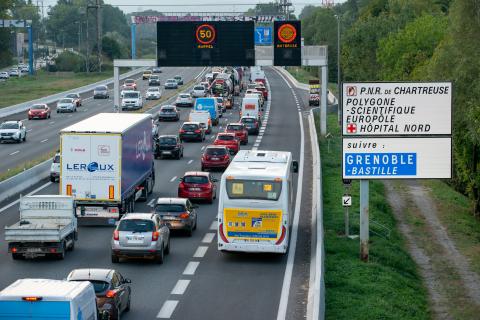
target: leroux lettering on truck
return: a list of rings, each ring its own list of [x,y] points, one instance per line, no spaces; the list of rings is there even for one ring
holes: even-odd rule
[[[80,224],[113,224],[125,213],[134,211],[135,201],[140,200],[145,201],[152,191],[155,179],[152,146],[152,126],[151,115],[143,114],[101,113],[61,130],[60,135],[61,155],[60,194],[71,195],[75,198],[77,215]]]

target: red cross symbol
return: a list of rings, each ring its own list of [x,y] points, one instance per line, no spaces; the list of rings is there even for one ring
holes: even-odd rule
[[[347,126],[347,133],[356,133],[357,129],[357,128],[356,124],[352,123],[349,123]]]

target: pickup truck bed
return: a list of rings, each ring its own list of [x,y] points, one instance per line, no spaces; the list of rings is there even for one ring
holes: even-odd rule
[[[5,240],[11,242],[58,242],[60,241],[70,234],[74,232],[75,227],[72,221],[64,222],[60,221],[56,222],[47,222],[39,220],[30,220],[26,223],[25,221],[21,221],[11,226],[5,228]]]

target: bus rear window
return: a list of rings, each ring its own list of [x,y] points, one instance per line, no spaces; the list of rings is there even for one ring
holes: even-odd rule
[[[268,200],[277,201],[281,195],[282,187],[282,183],[280,182],[268,180],[227,180],[226,185],[228,197],[231,199],[251,199]]]

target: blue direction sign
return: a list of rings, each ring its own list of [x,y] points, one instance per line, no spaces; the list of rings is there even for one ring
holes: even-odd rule
[[[255,27],[255,45],[271,45],[272,43],[272,31],[273,33],[272,27]]]

